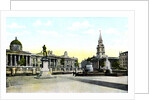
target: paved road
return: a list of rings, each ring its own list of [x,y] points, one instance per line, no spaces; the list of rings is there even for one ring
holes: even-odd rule
[[[34,76],[20,76],[10,77],[8,78],[10,82],[11,86],[7,88],[7,92],[20,92],[24,93],[43,92],[60,93],[116,93],[120,92],[123,93],[127,93],[128,89],[127,80],[127,76],[119,77],[101,76],[97,76],[75,77],[71,75],[55,75],[55,78],[47,79],[35,79]]]

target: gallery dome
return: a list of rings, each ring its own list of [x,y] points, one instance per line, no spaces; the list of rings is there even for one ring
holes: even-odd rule
[[[22,46],[21,42],[16,38],[18,37],[15,37],[15,41],[14,39],[10,44],[10,50],[17,51],[21,51],[22,50]]]

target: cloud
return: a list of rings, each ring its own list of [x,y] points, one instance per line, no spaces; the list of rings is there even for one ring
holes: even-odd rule
[[[32,33],[28,31],[21,31],[23,32],[19,32],[13,33],[7,32],[7,35],[14,36],[18,36],[28,34]]]
[[[47,23],[45,23],[45,26],[51,26],[52,24],[52,22],[51,21],[47,21]]]
[[[20,25],[19,25],[16,23],[11,23],[11,24],[6,26],[9,28],[26,28],[26,26]]]
[[[51,26],[52,24],[52,22],[50,21],[46,21],[48,22],[44,23],[39,20],[38,20],[34,22],[33,25],[34,26],[36,27],[41,26]]]
[[[65,38],[79,38],[81,36],[79,34],[69,33],[63,33],[63,38],[65,35]]]
[[[102,33],[113,36],[117,37],[115,36],[123,38],[128,38],[128,30],[122,31],[119,30],[114,28],[109,28],[107,29],[102,31]]]
[[[37,21],[33,23],[33,26],[41,26],[42,25],[41,21],[37,20]]]
[[[87,28],[95,26],[88,23],[90,22],[86,21],[83,21],[85,22],[74,22],[71,27],[68,27],[68,30],[78,30],[82,28]]]
[[[109,34],[117,35],[121,34],[117,29],[113,28],[108,28],[108,29],[103,31],[104,33]]]
[[[106,29],[90,29],[84,32],[85,33],[90,34],[94,34],[92,35],[97,34],[101,33],[98,31],[101,30],[101,31],[102,37],[104,33],[106,36],[112,36],[117,37],[115,36],[120,37],[127,37],[128,35],[128,30],[122,31],[118,30],[120,29],[112,28],[108,28]]]
[[[102,34],[103,34],[103,29],[101,28],[94,29],[92,28],[87,30],[81,33],[94,36],[99,36],[100,32],[100,29]]]
[[[82,32],[85,34],[92,35],[99,34],[99,31],[94,29],[89,29],[89,30]]]
[[[55,31],[51,31],[43,30],[38,30],[37,32],[44,35],[54,35],[52,36],[57,35],[59,34]]]

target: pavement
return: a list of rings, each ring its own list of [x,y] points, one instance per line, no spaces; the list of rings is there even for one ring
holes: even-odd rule
[[[117,77],[111,76],[76,76],[76,77],[71,74],[63,74],[61,75],[52,75],[55,77],[48,79],[39,79],[33,78],[36,76],[18,76],[8,77],[8,80],[10,85],[11,86],[7,87],[7,93],[127,93],[128,91],[128,76],[121,76]]]

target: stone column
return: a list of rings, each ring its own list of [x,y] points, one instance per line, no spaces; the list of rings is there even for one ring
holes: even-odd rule
[[[20,55],[18,55],[18,62],[20,61]],[[19,66],[21,66],[19,65]],[[19,64],[19,63],[18,63]]]
[[[12,68],[12,55],[10,55],[10,65]]]
[[[33,66],[33,58],[31,58],[31,66]]]
[[[18,55],[18,61],[20,61],[20,55]]]
[[[29,56],[29,66],[33,66],[31,65],[32,59],[31,61],[31,56]]]
[[[16,55],[14,55],[14,64],[16,67]]]
[[[6,54],[6,65],[8,65],[8,54]]]
[[[26,56],[26,66],[28,66],[28,56]]]
[[[36,68],[36,57],[34,60],[35,66]]]

